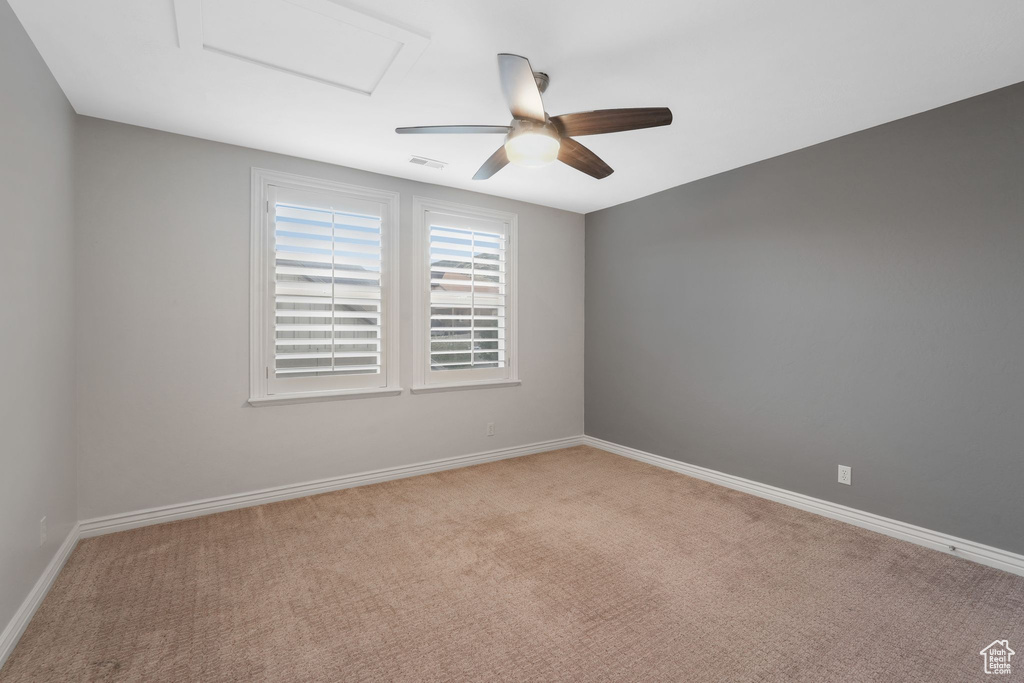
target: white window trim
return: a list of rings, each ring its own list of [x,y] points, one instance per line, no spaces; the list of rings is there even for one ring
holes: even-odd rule
[[[422,197],[413,196],[414,243],[414,280],[413,333],[414,349],[413,360],[414,378],[411,393],[426,393],[485,388],[517,386],[521,384],[518,372],[518,315],[517,274],[518,214]],[[428,230],[426,215],[429,211],[448,212],[475,218],[501,221],[507,224],[506,247],[506,372],[504,377],[478,380],[443,380],[443,373],[429,373],[429,316],[430,306]]]
[[[396,396],[401,394],[399,355],[399,197],[398,193],[253,167],[251,177],[250,306],[250,404],[256,406],[368,397]],[[384,383],[381,387],[273,394],[268,393],[268,378],[273,366],[270,356],[270,341],[273,337],[268,310],[273,280],[269,276],[269,248],[272,235],[268,210],[269,194],[268,189],[270,185],[299,190],[322,190],[380,202],[385,205],[387,215],[382,217],[387,236],[381,258],[387,270],[382,281],[382,302],[385,312],[383,354]]]

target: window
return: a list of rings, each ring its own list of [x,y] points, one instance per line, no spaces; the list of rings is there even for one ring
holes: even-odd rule
[[[397,194],[262,170],[253,169],[251,403],[291,402],[354,396],[398,394],[397,333]]]
[[[517,218],[514,214],[415,197],[413,207],[417,242],[416,305],[414,316],[416,352],[414,362],[416,379],[414,392],[519,384],[516,367],[515,302],[515,248]]]

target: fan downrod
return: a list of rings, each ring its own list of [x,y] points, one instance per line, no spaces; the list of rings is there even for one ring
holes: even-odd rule
[[[550,82],[549,75],[543,72],[535,71],[534,70],[533,75],[538,89],[541,93],[545,92]]]

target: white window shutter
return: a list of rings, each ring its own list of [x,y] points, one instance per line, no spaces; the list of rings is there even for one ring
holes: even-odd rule
[[[501,385],[514,386],[519,384],[516,356],[516,260],[517,216],[513,213],[414,196],[413,207],[417,257],[414,320],[414,393]]]
[[[434,219],[429,224],[430,279],[430,371],[462,370],[480,368],[501,368],[506,366],[506,237],[503,230],[448,227],[443,219]]]
[[[308,377],[381,373],[382,330],[381,326],[382,306],[381,271],[382,267],[381,215],[354,214],[346,201],[317,206],[288,201],[287,193],[278,191],[274,201],[275,359],[274,372],[277,377]]]
[[[399,194],[253,168],[253,203],[260,208],[253,220],[252,285],[251,404],[290,402],[365,395],[398,395],[401,391],[398,379],[397,224]]]

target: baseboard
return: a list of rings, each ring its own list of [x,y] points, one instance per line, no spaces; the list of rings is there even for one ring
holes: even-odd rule
[[[741,491],[827,517],[996,568],[1015,574],[1024,576],[1024,555],[1014,553],[902,522],[820,499],[698,466],[685,463],[585,435],[583,439],[586,445],[687,475],[732,489]]]
[[[34,586],[0,636],[0,668],[2,668],[7,659],[14,649],[36,611],[46,596],[77,543],[79,539],[79,524],[75,525],[59,548]]]
[[[156,524],[321,493],[463,467],[569,447],[583,445],[583,436],[576,436],[513,447],[348,475],[242,493],[84,520],[79,523],[80,537],[85,538]]]

